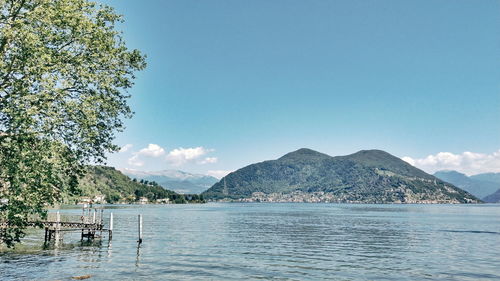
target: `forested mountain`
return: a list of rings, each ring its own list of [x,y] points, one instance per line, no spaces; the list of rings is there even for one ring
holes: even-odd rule
[[[214,199],[231,198],[229,199],[249,198],[256,192],[267,194],[328,194],[329,201],[338,202],[393,203],[468,203],[481,202],[476,197],[423,171],[412,166],[406,162],[386,152],[378,150],[364,150],[350,155],[333,157],[310,149],[300,149],[275,160],[266,161],[247,166],[229,174],[204,193],[205,198]]]

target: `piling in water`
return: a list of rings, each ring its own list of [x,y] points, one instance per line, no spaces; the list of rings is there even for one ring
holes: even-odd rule
[[[138,215],[138,237],[139,235],[138,243],[141,244],[142,242],[143,235],[142,226],[142,215]]]
[[[113,239],[112,238],[113,226],[113,213],[110,213],[109,229],[108,231],[109,233],[109,240]]]

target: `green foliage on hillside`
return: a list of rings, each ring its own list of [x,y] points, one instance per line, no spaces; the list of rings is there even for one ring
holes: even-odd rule
[[[135,202],[141,197],[146,197],[150,201],[154,201],[157,199],[170,199],[172,203],[204,202],[203,198],[198,195],[183,195],[159,186],[156,182],[142,181],[131,179],[112,167],[100,166],[87,166],[85,176],[79,182],[79,186],[81,190],[80,196],[76,197],[67,196],[67,202],[73,202],[81,196],[93,197],[97,195],[105,195],[106,202],[115,203],[120,201],[125,202]]]
[[[425,201],[478,202],[477,198],[466,192],[442,181],[385,152],[377,150],[363,151],[347,156],[332,157],[309,149],[301,149],[275,160],[267,161],[247,166],[228,175],[202,194],[208,199],[218,199],[229,198],[234,199],[250,197],[253,192],[274,193],[290,193],[294,191],[300,191],[308,193],[321,191],[337,195],[342,201],[369,202],[421,202]]]

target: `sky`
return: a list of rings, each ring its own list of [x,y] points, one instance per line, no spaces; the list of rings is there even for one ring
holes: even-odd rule
[[[178,169],[190,172],[220,176],[252,163],[277,158],[293,150],[306,147],[334,156],[350,154],[363,149],[382,149],[428,172],[444,169],[453,169],[469,174],[484,172],[500,172],[500,51],[500,2],[492,0],[473,1],[451,0],[431,1],[351,0],[297,1],[291,0],[163,1],[105,0],[106,4],[113,6],[125,19],[119,27],[129,48],[137,48],[147,55],[148,68],[137,74],[136,85],[129,91],[134,117],[126,122],[126,130],[117,135],[116,143],[122,147],[121,152],[110,155],[108,164],[115,167],[142,170]]]

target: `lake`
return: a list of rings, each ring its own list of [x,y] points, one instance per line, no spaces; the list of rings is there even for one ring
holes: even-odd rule
[[[246,280],[250,279],[307,280],[333,279],[338,280],[500,280],[500,204],[456,205],[373,205],[351,204],[263,203],[209,203],[197,205],[148,205],[106,206],[105,216],[114,213],[114,230],[111,242],[106,238],[89,244],[80,242],[79,234],[65,235],[63,246],[43,248],[43,231],[32,231],[18,250],[0,252],[0,280],[69,280],[74,276],[92,274],[91,280]],[[144,243],[137,247],[137,214],[142,214],[144,219]],[[79,214],[81,209],[70,208],[61,210],[62,214]]]

